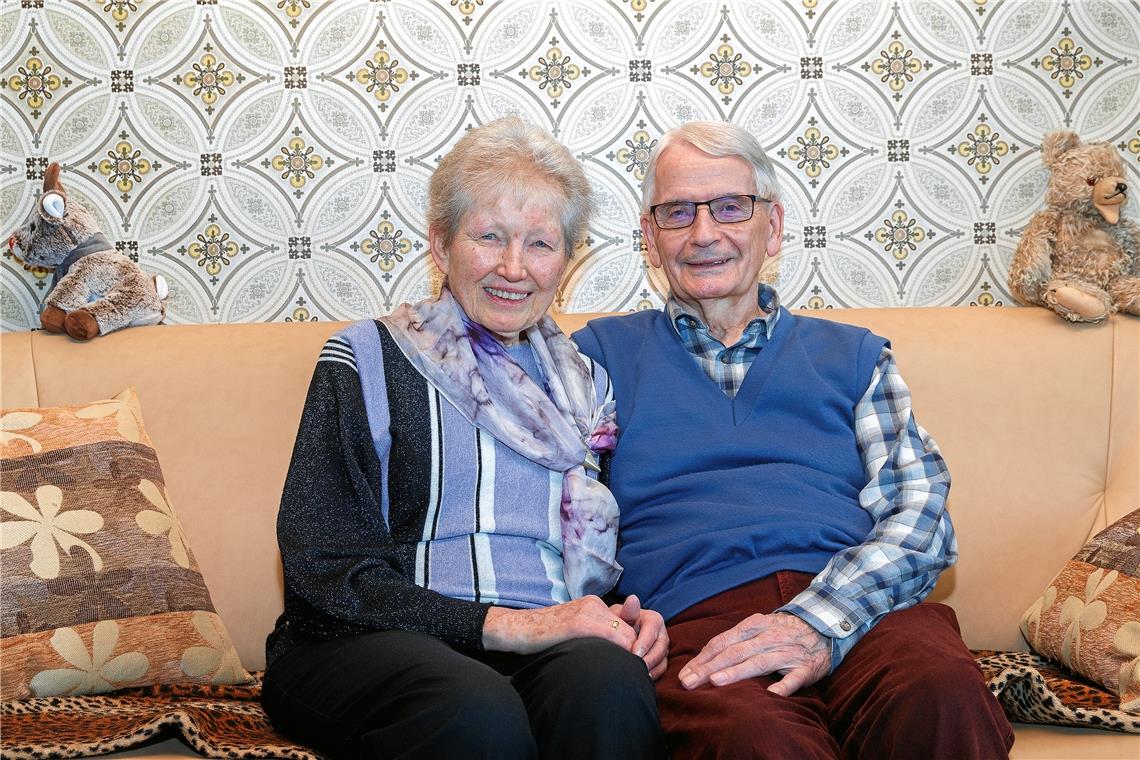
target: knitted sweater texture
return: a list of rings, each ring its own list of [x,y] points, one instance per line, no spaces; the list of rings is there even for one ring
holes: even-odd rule
[[[611,487],[622,510],[619,560],[625,568],[618,591],[638,594],[644,604],[668,618],[722,591],[783,569],[818,573],[836,553],[862,542],[874,526],[871,517],[859,505],[859,493],[867,481],[854,433],[854,408],[866,389],[885,340],[864,329],[782,313],[771,338],[754,361],[735,398],[729,399],[688,355],[663,312],[651,311],[594,321],[573,336],[582,351],[607,368],[614,386],[622,434],[611,462]]]

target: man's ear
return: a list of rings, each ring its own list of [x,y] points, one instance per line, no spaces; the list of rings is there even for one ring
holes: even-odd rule
[[[642,241],[646,248],[648,261],[654,268],[661,268],[662,265],[660,257],[656,247],[655,239],[653,234],[654,230],[653,222],[648,214],[642,214],[640,218],[640,226],[642,234]]]
[[[767,212],[769,215],[769,228],[766,249],[768,257],[774,257],[778,255],[782,246],[782,240],[784,225],[784,210],[781,204],[777,201],[773,201],[768,204]]]
[[[428,236],[429,250],[432,259],[436,266],[444,275],[448,274],[449,259],[447,249],[444,243],[444,236],[438,228],[433,226],[429,228]]]

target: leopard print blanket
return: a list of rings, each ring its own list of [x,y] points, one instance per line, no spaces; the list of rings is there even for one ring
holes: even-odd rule
[[[120,690],[112,694],[68,697],[48,697],[0,703],[0,725],[2,729],[0,759],[29,760],[41,758],[75,758],[102,755],[176,737],[205,758],[287,758],[293,760],[321,760],[321,756],[284,738],[273,729],[261,706],[261,673],[255,673],[254,683],[230,686],[197,685],[157,686]]]
[[[232,686],[161,686],[123,690],[110,695],[41,698],[0,703],[0,758],[15,760],[85,757],[106,754],[176,737],[202,756],[214,758],[288,758],[292,760],[322,760],[318,754],[275,733],[260,705],[260,673],[253,684]],[[988,683],[1011,721],[1096,728],[1140,734],[1140,717],[1116,710],[1117,697],[1075,677],[1048,660],[1029,653],[982,651],[973,653]]]
[[[973,652],[991,690],[999,700],[1009,720],[1017,722],[1105,729],[1122,732],[1140,734],[1140,715],[1120,711],[1118,697],[1066,670],[1059,664],[1034,654],[1021,652],[997,652],[980,650]]]

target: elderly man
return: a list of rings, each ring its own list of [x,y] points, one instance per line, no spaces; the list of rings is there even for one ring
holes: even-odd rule
[[[729,123],[687,123],[660,140],[645,177],[641,227],[652,266],[662,268],[672,290],[666,309],[593,321],[573,336],[582,351],[606,367],[614,384],[621,435],[610,466],[613,491],[621,508],[620,592],[634,594],[666,617],[671,644],[668,670],[658,685],[661,718],[676,757],[788,758],[1005,757],[1013,740],[1012,730],[962,641],[952,609],[940,604],[919,604],[957,555],[954,532],[944,506],[950,479],[935,443],[913,418],[910,397],[886,340],[860,328],[793,315],[781,306],[774,288],[758,282],[763,262],[780,251],[784,216],[771,163],[753,136]]]

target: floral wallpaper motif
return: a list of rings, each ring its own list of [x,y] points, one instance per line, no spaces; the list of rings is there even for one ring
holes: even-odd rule
[[[787,212],[783,253],[774,277],[788,305],[812,308],[921,305],[1011,306],[1004,277],[1020,231],[1040,205],[1046,176],[1038,154],[1041,135],[1062,126],[1117,146],[1140,184],[1140,0],[580,0],[7,0],[0,7],[0,229],[5,237],[32,209],[47,163],[59,160],[71,194],[91,209],[120,250],[170,282],[170,322],[311,321],[376,316],[429,293],[435,278],[426,247],[425,192],[433,166],[467,128],[516,112],[552,131],[584,165],[596,193],[597,213],[556,303],[565,311],[627,310],[659,306],[666,292],[662,276],[644,264],[637,214],[646,162],[664,131],[689,118],[729,120],[754,132],[776,163]],[[36,326],[51,273],[26,269],[0,245],[0,329],[17,330]]]

